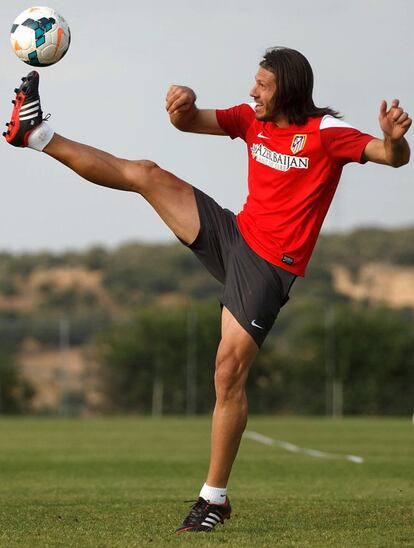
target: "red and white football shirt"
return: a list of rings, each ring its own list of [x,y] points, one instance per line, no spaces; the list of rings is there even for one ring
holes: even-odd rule
[[[242,210],[237,216],[237,222],[244,239],[257,254],[268,261],[300,276],[304,275],[323,222],[337,187],[344,164],[354,161],[362,163],[362,154],[368,142],[374,138],[331,116],[311,118],[302,126],[291,125],[286,128],[281,128],[271,122],[264,122],[256,119],[254,105],[243,104],[231,108],[216,111],[219,126],[233,139],[238,137],[246,141],[249,160],[248,175],[248,195]]]

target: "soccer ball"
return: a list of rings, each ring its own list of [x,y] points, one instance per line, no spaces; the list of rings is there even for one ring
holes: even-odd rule
[[[10,39],[14,51],[19,58],[26,63],[33,66],[49,66],[59,61],[66,53],[69,47],[71,35],[69,27],[65,19],[54,10],[47,7],[33,7],[24,11],[17,17],[12,25]]]

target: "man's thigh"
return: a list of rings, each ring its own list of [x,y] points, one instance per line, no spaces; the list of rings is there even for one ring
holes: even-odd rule
[[[152,176],[149,181],[143,188],[141,194],[175,235],[187,245],[192,243],[196,238],[200,229],[200,220],[193,187],[188,183],[177,177],[173,174],[156,166],[152,171]]]
[[[258,346],[250,334],[241,326],[239,322],[227,308],[223,305],[222,309],[221,326],[221,340],[218,351],[217,358],[219,362],[221,357],[231,355],[237,364],[247,372],[252,362],[258,351]]]

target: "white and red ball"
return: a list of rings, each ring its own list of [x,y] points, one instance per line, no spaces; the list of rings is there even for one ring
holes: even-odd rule
[[[46,7],[32,7],[22,12],[15,20],[12,26],[10,38],[13,49],[15,53],[21,60],[30,65],[35,66],[49,66],[59,61],[66,53],[69,47],[71,36],[69,27],[64,18],[53,9]]]

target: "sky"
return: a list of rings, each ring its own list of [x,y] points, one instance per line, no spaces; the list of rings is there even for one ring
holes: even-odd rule
[[[247,155],[244,142],[223,137],[183,134],[172,126],[165,111],[165,95],[170,84],[188,85],[196,91],[199,108],[225,108],[250,100],[249,94],[260,59],[266,47],[280,45],[300,50],[310,60],[315,76],[314,100],[320,106],[332,106],[343,114],[346,121],[365,132],[380,136],[378,113],[380,102],[398,97],[408,112],[414,114],[414,73],[412,67],[414,4],[412,0],[311,0],[249,2],[245,0],[186,0],[166,1],[54,0],[50,5],[64,16],[71,28],[72,42],[66,57],[54,66],[39,69],[43,113],[52,113],[50,124],[58,133],[129,159],[150,159],[206,192],[222,205],[238,212],[246,196]],[[12,148],[3,141],[0,145],[1,178],[0,223],[0,250],[19,252],[25,251],[83,249],[95,245],[111,247],[130,241],[155,242],[174,241],[174,237],[145,201],[138,195],[102,188],[84,181],[64,166],[40,153]],[[414,224],[414,162],[398,169],[370,164],[363,166],[352,164],[345,168],[338,191],[324,224],[324,231],[343,231],[362,226],[400,227]],[[1,40],[0,119],[6,122],[10,118],[13,90],[30,68],[15,57],[9,42],[10,27],[16,16],[31,5],[24,1],[0,2]],[[406,138],[413,145],[413,128]]]

